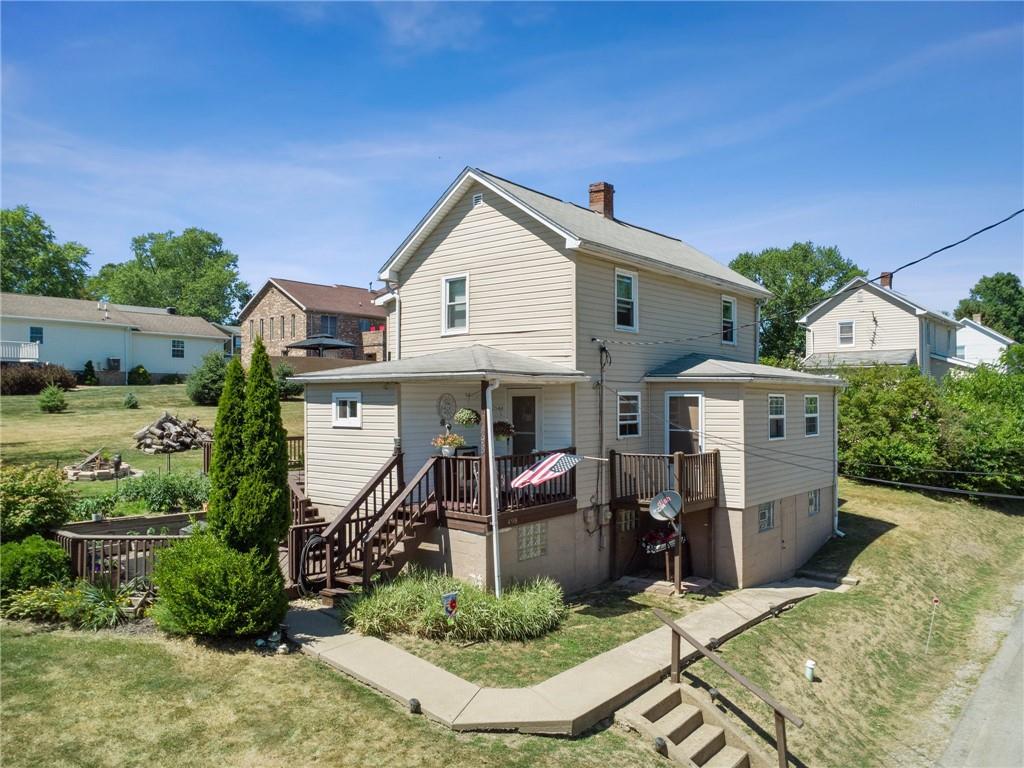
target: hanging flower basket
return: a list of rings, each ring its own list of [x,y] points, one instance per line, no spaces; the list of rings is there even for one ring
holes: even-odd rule
[[[676,545],[678,536],[674,530],[650,530],[641,537],[640,544],[645,553],[652,554],[657,553],[673,549]],[[687,540],[684,535],[683,544]]]
[[[480,413],[475,410],[468,408],[461,408],[453,415],[453,421],[460,425],[468,427],[480,424],[481,418]]]
[[[496,438],[508,439],[514,436],[515,432],[513,425],[507,421],[496,421],[493,426],[493,431]]]

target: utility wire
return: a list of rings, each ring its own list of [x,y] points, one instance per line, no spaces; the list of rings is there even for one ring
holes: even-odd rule
[[[978,230],[957,241],[941,247],[919,258],[906,263],[890,271],[891,275],[929,259],[938,254],[962,244],[985,232],[995,228],[1011,220],[1024,212],[1024,207],[1002,219]],[[592,339],[605,343],[629,346],[652,346],[664,344],[676,344],[708,338],[721,337],[721,330],[710,333],[678,339],[672,339],[649,341],[640,341],[609,339]],[[803,313],[824,301],[846,293],[858,290],[860,286],[857,286],[838,291],[811,305],[782,312],[773,318],[761,318],[760,322],[769,322],[781,319],[792,314]],[[759,325],[758,320],[754,322],[732,326],[734,331]],[[866,282],[873,283],[881,279],[882,274]]]

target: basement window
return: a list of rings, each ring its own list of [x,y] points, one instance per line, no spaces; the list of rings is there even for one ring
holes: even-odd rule
[[[525,524],[517,526],[517,556],[519,561],[523,561],[538,558],[547,554],[547,538],[548,530],[547,521]]]
[[[775,527],[775,501],[763,503],[758,506],[758,528],[759,532],[763,532],[771,530]]]
[[[819,513],[821,508],[821,504],[820,489],[816,489],[808,493],[808,516],[813,516]]]
[[[185,354],[185,344],[184,340],[172,340],[171,345],[171,354],[172,358],[184,358]]]
[[[339,392],[332,394],[332,426],[344,428],[361,428],[362,411],[361,406],[361,392]]]

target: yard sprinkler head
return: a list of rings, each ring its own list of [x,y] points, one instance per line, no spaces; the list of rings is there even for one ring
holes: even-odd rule
[[[420,701],[416,698],[410,698],[408,704],[409,709],[410,713],[415,714],[421,714],[422,712]]]

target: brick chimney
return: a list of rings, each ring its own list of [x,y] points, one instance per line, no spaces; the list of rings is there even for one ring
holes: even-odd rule
[[[589,185],[589,206],[591,210],[599,213],[609,219],[614,219],[614,208],[613,204],[614,196],[614,188],[612,184],[603,181],[593,183]]]
[[[972,315],[972,319],[975,323],[982,324],[982,315],[979,313],[975,313],[973,314]]]
[[[888,289],[892,289],[892,278],[893,276],[892,272],[883,271],[880,276],[880,283],[881,287]]]

